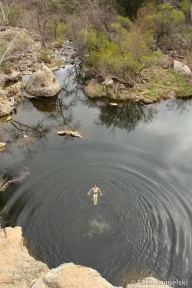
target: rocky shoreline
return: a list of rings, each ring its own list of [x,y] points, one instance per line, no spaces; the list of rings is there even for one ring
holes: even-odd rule
[[[0,288],[47,288],[51,287],[64,288],[104,288],[116,288],[105,280],[98,272],[93,269],[71,263],[63,264],[57,268],[51,270],[43,263],[34,259],[29,253],[25,245],[24,239],[22,236],[22,231],[21,227],[16,227],[14,228],[8,227],[4,229],[0,229]],[[152,278],[146,278],[145,282],[150,284],[142,285],[142,287],[151,288],[167,288],[170,286],[164,285],[159,285],[156,279]],[[133,280],[134,284],[127,284],[124,288],[137,288],[141,287],[141,283]]]
[[[16,27],[7,27],[5,31],[0,31],[0,35],[1,39],[12,39],[15,34],[20,34],[24,42],[20,44],[22,49],[17,49],[22,51],[18,53],[12,51],[17,54],[9,57],[12,59],[12,65],[10,70],[6,66],[4,73],[1,69],[0,76],[0,122],[6,121],[6,117],[12,113],[16,107],[16,103],[20,101],[25,95],[24,91],[25,85],[22,80],[23,76],[27,75],[31,75],[35,72],[39,70],[41,62],[43,63],[51,70],[49,71],[54,71],[65,67],[65,61],[74,61],[74,59],[70,59],[69,53],[71,52],[66,49],[65,45],[60,45],[58,48],[58,43],[54,42],[50,43],[45,52],[41,47],[40,43],[37,39],[37,35],[29,33],[28,32]],[[59,91],[57,80],[54,84],[58,91]],[[23,47],[25,43],[25,50]],[[43,92],[46,89],[42,89]],[[4,119],[1,118],[5,117]]]

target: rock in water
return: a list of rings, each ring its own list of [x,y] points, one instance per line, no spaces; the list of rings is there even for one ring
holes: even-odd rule
[[[61,87],[58,81],[52,72],[48,67],[43,64],[41,64],[40,69],[32,74],[30,77],[26,87],[26,91],[27,93],[37,97],[49,97],[54,96],[59,93],[59,92],[61,89]]]
[[[60,131],[56,133],[61,136],[68,136],[82,138],[82,137],[78,132],[72,131]]]
[[[6,143],[0,142],[0,151],[4,149],[5,147],[6,149]]]
[[[192,74],[192,73],[189,67],[183,63],[176,60],[174,60],[173,65],[173,69],[179,72],[181,72],[185,74]]]

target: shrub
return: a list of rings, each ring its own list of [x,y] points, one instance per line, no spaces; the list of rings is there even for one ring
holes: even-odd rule
[[[9,73],[11,70],[13,66],[12,62],[8,60],[7,61],[3,61],[1,65],[0,66],[0,70],[5,73]]]
[[[8,20],[10,25],[13,26],[20,26],[22,22],[22,15],[24,11],[23,10],[21,6],[22,5],[16,4],[15,3],[12,7],[8,16]]]
[[[40,60],[44,62],[45,63],[51,63],[51,56],[48,50],[41,50],[40,53]]]

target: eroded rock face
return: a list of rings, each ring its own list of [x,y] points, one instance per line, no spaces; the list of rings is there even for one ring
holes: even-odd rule
[[[59,92],[61,89],[61,87],[58,81],[52,72],[48,67],[43,64],[41,64],[40,69],[35,72],[31,75],[26,87],[26,91],[27,93],[37,97],[49,97],[54,96],[59,93]]]
[[[31,282],[35,279],[41,276],[46,273],[49,269],[46,265],[36,260],[30,256],[26,248],[23,244],[22,232],[20,227],[14,228],[7,228],[3,230],[0,230],[0,288],[25,288],[30,287]]]
[[[34,281],[33,286],[32,284],[31,288],[46,288],[50,287],[65,288],[75,288],[79,287],[84,288],[115,288],[103,278],[101,276],[98,272],[90,268],[85,267],[73,264],[74,263],[70,263],[68,264],[64,264],[57,268],[52,270],[39,279]]]

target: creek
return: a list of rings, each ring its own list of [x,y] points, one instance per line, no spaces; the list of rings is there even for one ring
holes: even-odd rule
[[[44,261],[51,268],[56,267],[65,262],[72,262],[94,268],[113,284],[120,285],[129,279],[140,278],[144,275],[152,275],[162,280],[188,279],[188,285],[175,287],[192,287],[192,281],[192,124],[192,101],[170,100],[158,104],[146,106],[128,102],[118,107],[111,106],[106,102],[88,100],[81,88],[76,83],[72,65],[56,72],[57,77],[66,88],[56,97],[49,100],[26,99],[18,105],[17,114],[13,116],[13,121],[1,124],[0,129],[4,141],[8,143],[8,148],[0,154],[0,172],[16,176],[25,166],[30,172],[30,176],[22,182],[13,184],[4,192],[0,194],[0,216],[1,226],[22,226],[24,235],[33,255]],[[104,195],[98,199],[98,205],[94,206],[92,200],[86,193],[96,184]],[[67,128],[81,132],[82,139],[57,136],[57,131]]]

